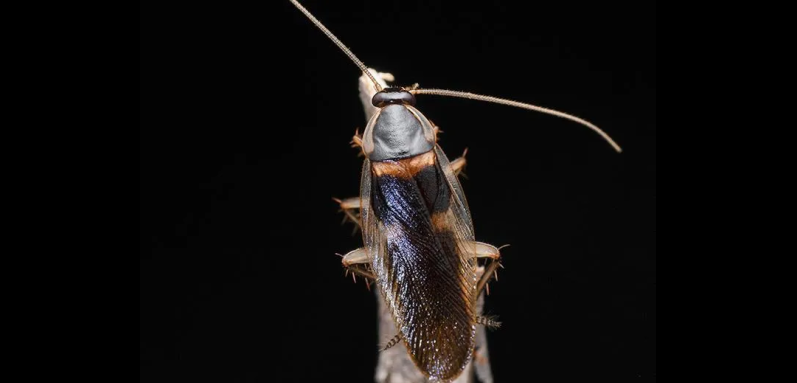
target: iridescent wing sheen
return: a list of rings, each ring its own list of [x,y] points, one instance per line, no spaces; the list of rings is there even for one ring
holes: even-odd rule
[[[428,156],[424,166],[419,165],[417,159],[380,162],[365,161],[361,185],[363,236],[380,291],[402,336],[413,361],[427,377],[445,381],[454,378],[460,374],[472,357],[475,335],[475,311],[477,278],[475,260],[467,255],[472,252],[467,247],[474,239],[473,228],[465,197],[444,153],[437,145],[434,150],[421,156]]]

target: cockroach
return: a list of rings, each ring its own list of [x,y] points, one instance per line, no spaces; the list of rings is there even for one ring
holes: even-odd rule
[[[501,251],[494,246],[476,241],[469,206],[457,177],[465,163],[464,157],[450,162],[437,142],[438,129],[416,107],[416,95],[435,95],[457,97],[502,104],[550,114],[577,122],[597,132],[619,152],[621,148],[603,131],[589,122],[562,112],[506,99],[450,90],[390,87],[383,87],[365,65],[308,11],[295,0],[289,0],[303,13],[354,62],[373,85],[375,93],[371,101],[377,110],[369,120],[362,135],[355,135],[353,142],[364,154],[359,197],[338,201],[343,209],[361,228],[364,247],[344,255],[342,263],[348,271],[374,282],[391,314],[398,333],[385,348],[403,342],[412,361],[425,377],[434,382],[449,382],[459,377],[473,358],[478,324],[496,328],[499,324],[494,319],[481,317],[477,307],[478,298],[500,265]],[[479,267],[478,259],[487,259],[485,266]]]

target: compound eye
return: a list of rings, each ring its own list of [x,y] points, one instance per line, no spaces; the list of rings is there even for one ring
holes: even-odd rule
[[[414,106],[416,101],[414,95],[400,88],[387,88],[374,95],[372,102],[373,106],[380,108],[391,104],[405,104]]]

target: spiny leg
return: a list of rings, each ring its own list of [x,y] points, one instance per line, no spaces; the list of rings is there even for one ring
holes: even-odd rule
[[[486,327],[490,329],[497,329],[501,327],[501,322],[497,321],[497,317],[479,316],[478,316],[476,321],[477,323]]]
[[[357,129],[350,143],[352,148],[359,148],[360,152],[358,153],[358,157],[360,156],[364,156],[363,150],[363,146],[362,137],[359,132],[359,129]]]
[[[467,147],[462,155],[462,156],[450,162],[451,169],[456,176],[462,175],[463,177],[468,178],[462,172],[467,163],[466,157],[468,152]]]
[[[371,263],[364,248],[361,248],[350,252],[343,257],[342,264],[347,270],[347,272],[352,272],[355,281],[356,283],[356,274],[366,279],[366,283],[370,286],[370,281],[376,280],[376,276],[366,267]]]
[[[403,338],[401,334],[398,334],[392,338],[385,346],[380,349],[380,352],[385,351],[397,345]]]
[[[480,315],[476,317],[476,323],[483,326],[477,330],[477,344],[474,353],[475,372],[479,377],[479,381],[492,381],[492,374],[490,370],[489,355],[487,348],[485,329],[495,330],[501,327],[501,322],[499,322],[496,316],[488,316]],[[494,274],[497,280],[497,275],[496,271],[500,264],[500,250],[503,248],[497,248],[488,244],[478,242],[474,242],[471,255],[476,258],[487,258],[491,259],[490,264],[485,267],[478,267],[482,273],[480,281],[477,287],[478,294],[483,305],[483,290],[486,286],[489,295],[489,288],[487,283]]]
[[[469,252],[468,256],[475,258],[489,258],[494,260],[498,260],[501,258],[500,249],[488,244],[481,242],[474,241],[469,243],[470,246],[468,248]]]
[[[359,197],[353,197],[342,200],[335,198],[332,199],[339,204],[344,215],[343,223],[349,220],[355,223],[356,225],[354,229],[353,234],[357,232],[358,229],[362,229],[359,212],[361,205]],[[353,147],[362,149],[363,144],[361,136],[358,129],[352,139],[351,143]],[[361,149],[360,154],[361,156],[363,154]]]
[[[342,200],[333,197],[333,200],[339,204],[341,208],[341,211],[345,214],[344,219],[344,224],[348,219],[356,224],[355,233],[358,228],[361,229],[361,225],[359,212],[361,205],[359,197],[353,197]]]
[[[489,291],[488,283],[494,276],[497,280],[497,269],[501,267],[500,260],[501,256],[500,249],[488,244],[480,242],[472,242],[472,246],[470,248],[470,256],[478,259],[481,258],[487,258],[491,259],[491,262],[483,268],[484,271],[477,286],[477,293],[480,295],[485,288]]]
[[[362,264],[368,264],[370,261],[367,254],[365,248],[360,248],[350,252],[344,256],[343,255],[342,263],[344,267],[349,267],[353,265]]]
[[[477,291],[479,294],[486,289],[488,295],[490,294],[489,283],[494,276],[497,281],[497,268],[502,267],[499,260],[494,260],[484,267],[484,272],[477,286]]]

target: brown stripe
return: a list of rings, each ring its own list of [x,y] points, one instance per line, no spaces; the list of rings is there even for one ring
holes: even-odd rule
[[[381,176],[386,175],[404,179],[408,179],[413,177],[425,168],[429,166],[434,166],[436,158],[433,150],[429,152],[409,158],[398,160],[390,160],[378,162],[372,162],[372,168],[376,176]]]

